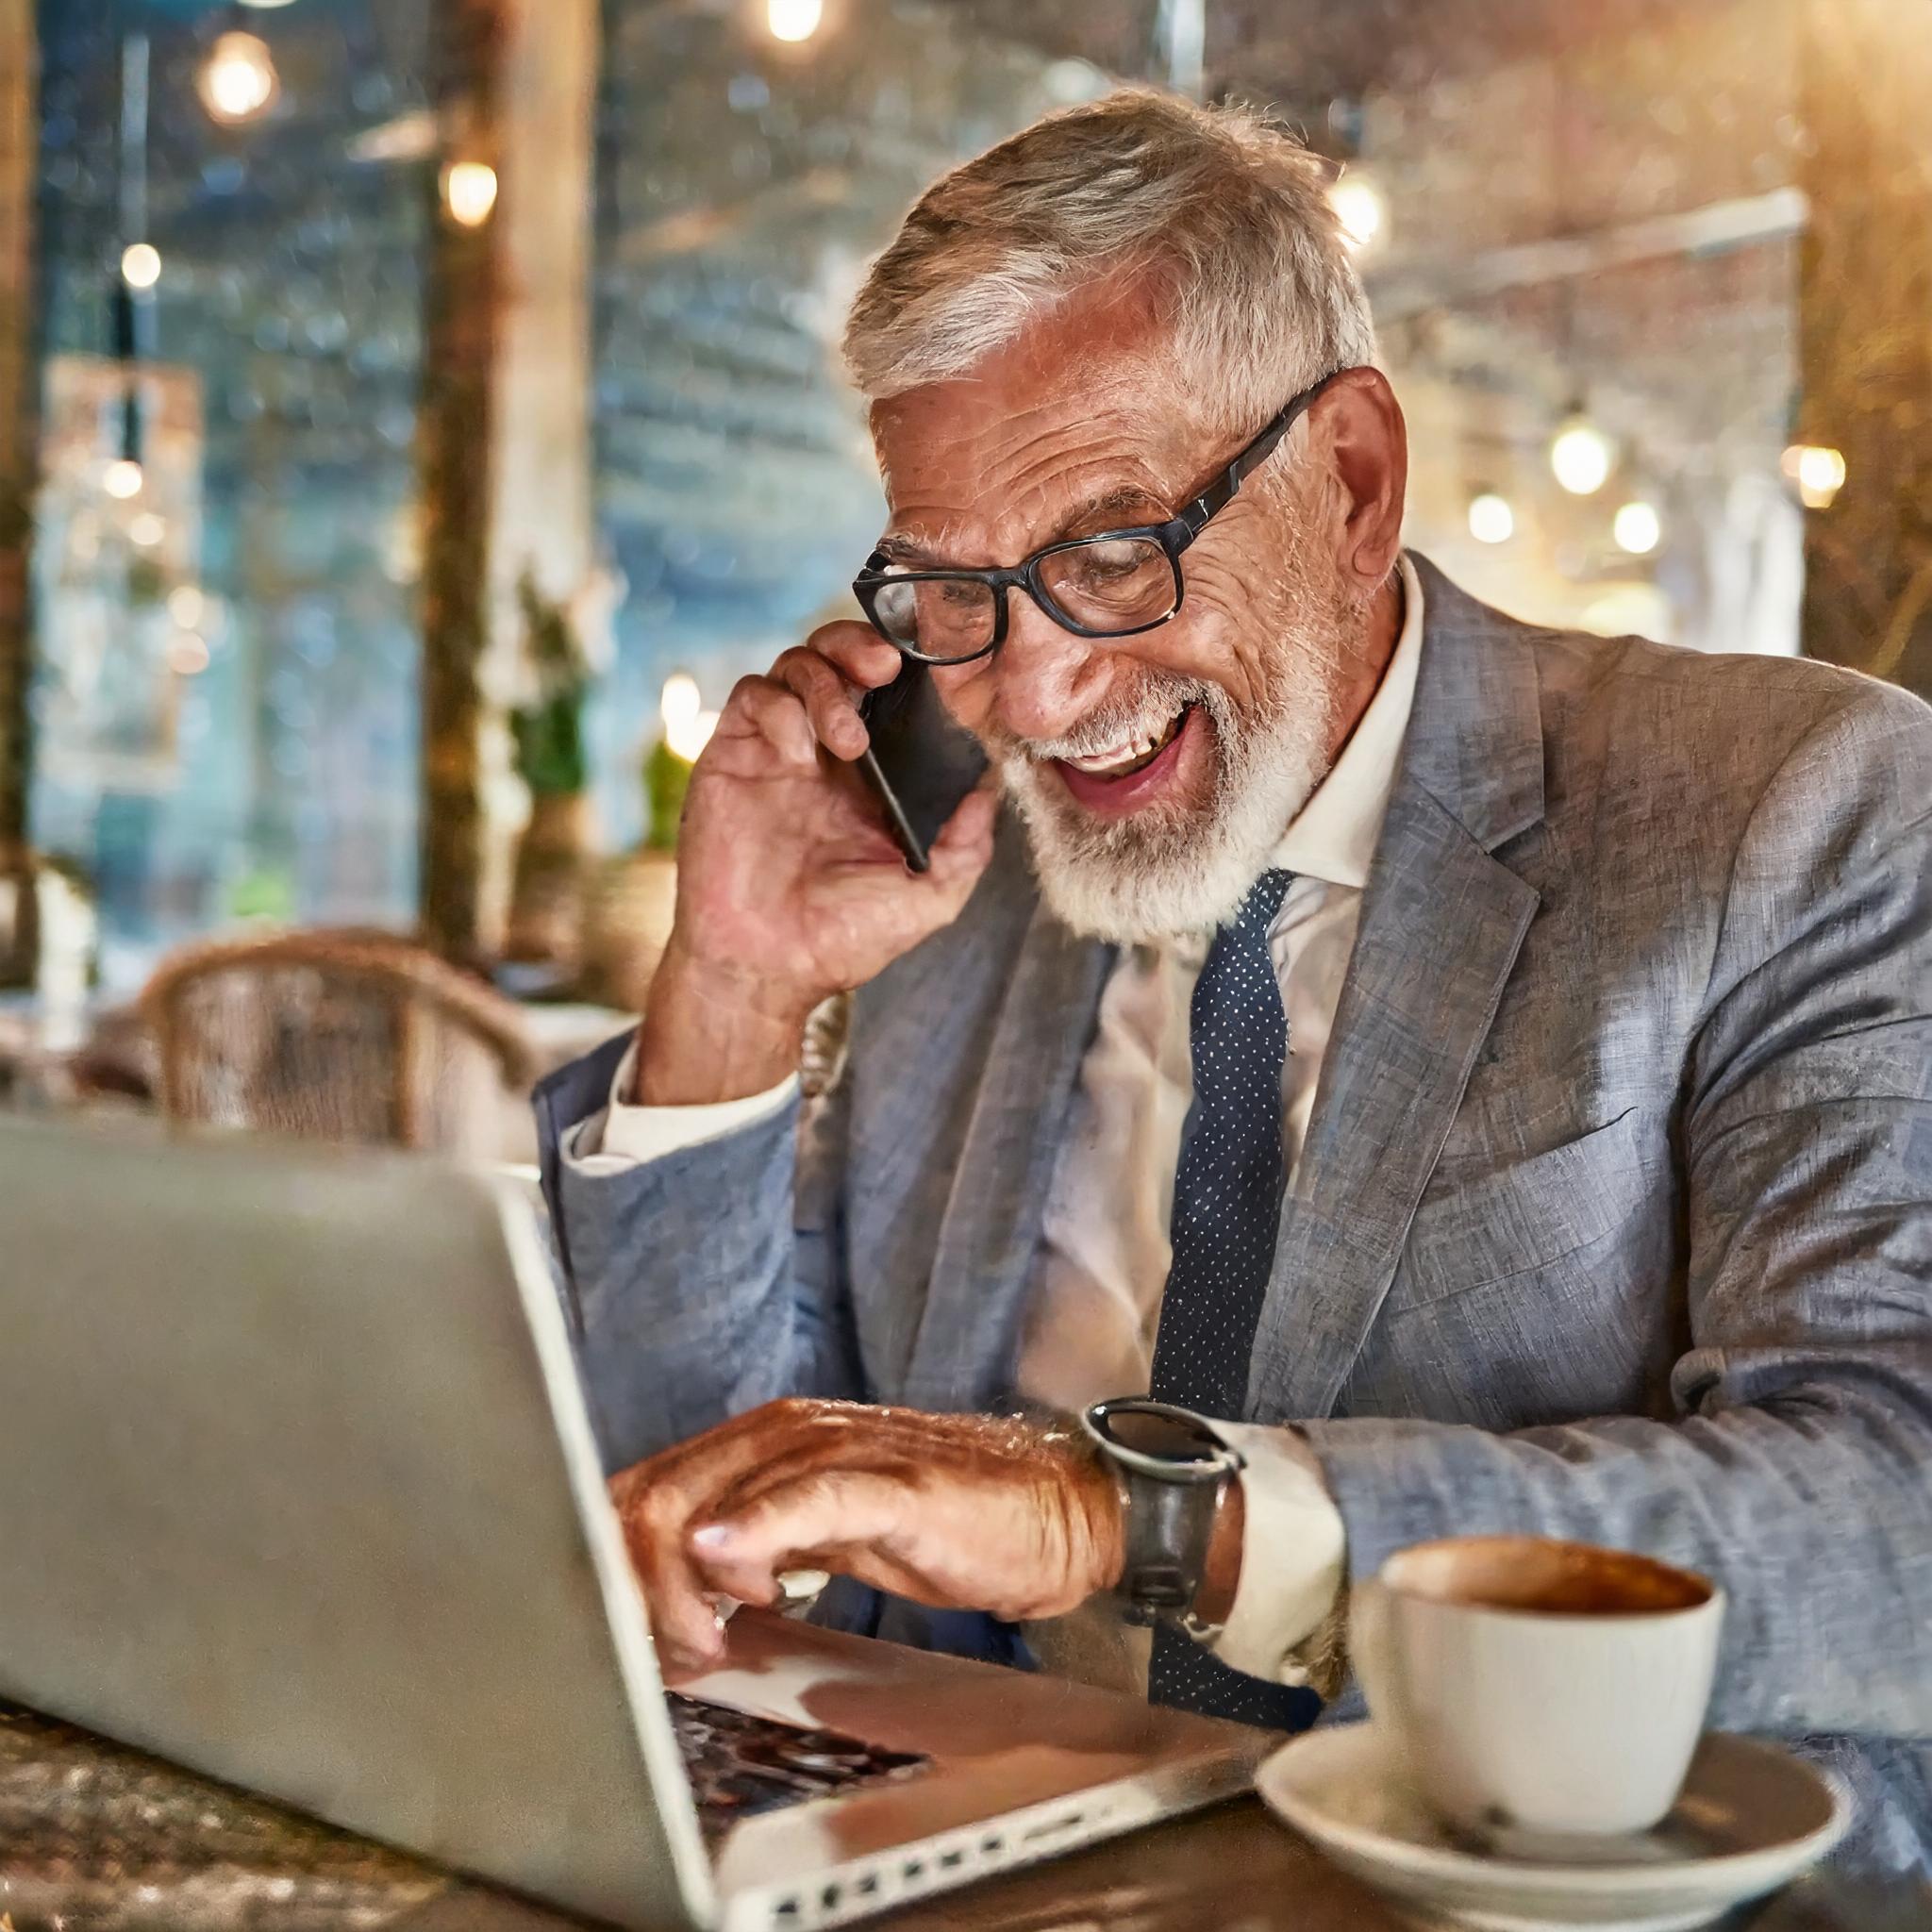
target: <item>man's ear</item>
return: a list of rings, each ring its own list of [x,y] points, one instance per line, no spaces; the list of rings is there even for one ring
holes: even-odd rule
[[[1332,473],[1341,485],[1344,515],[1337,533],[1337,563],[1367,591],[1379,587],[1393,570],[1400,548],[1407,470],[1407,440],[1403,411],[1384,374],[1374,368],[1360,367],[1342,372],[1331,383],[1311,410],[1318,438],[1324,440]]]

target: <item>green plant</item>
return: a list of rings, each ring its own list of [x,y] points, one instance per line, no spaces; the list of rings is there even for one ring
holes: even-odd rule
[[[692,769],[691,764],[673,751],[667,741],[660,737],[646,755],[642,771],[648,821],[643,843],[646,850],[668,852],[675,851],[682,810]]]
[[[589,669],[564,607],[543,596],[527,569],[519,581],[518,597],[535,690],[533,700],[509,713],[518,772],[536,797],[574,795],[584,791],[588,783],[588,763],[583,736],[583,708],[591,685]]]

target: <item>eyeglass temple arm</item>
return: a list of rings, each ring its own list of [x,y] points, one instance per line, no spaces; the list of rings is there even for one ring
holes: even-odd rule
[[[1230,501],[1247,476],[1265,462],[1297,422],[1341,372],[1337,371],[1292,398],[1236,458],[1214,482],[1190,504],[1183,516],[1194,534]]]

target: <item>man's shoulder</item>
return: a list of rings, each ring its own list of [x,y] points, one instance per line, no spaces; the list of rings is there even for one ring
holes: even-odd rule
[[[1932,707],[1899,687],[1850,669],[1805,658],[1691,650],[1637,637],[1607,637],[1515,625],[1534,662],[1547,747],[1553,763],[1560,765],[1567,751],[1649,783],[1683,784],[1685,800],[1717,791],[1748,804],[1783,774],[1815,768],[1818,779],[1841,786],[1869,783],[1880,774],[1916,774],[1932,784]]]
[[[1800,657],[1692,649],[1633,635],[1612,637],[1537,626],[1508,619],[1507,625],[1531,649],[1544,691],[1607,704],[1644,701],[1644,692],[1662,691],[1677,693],[1689,712],[1731,710],[1740,704],[1803,722],[1821,722],[1849,709],[1856,716],[1932,719],[1932,708],[1901,688],[1855,670]]]

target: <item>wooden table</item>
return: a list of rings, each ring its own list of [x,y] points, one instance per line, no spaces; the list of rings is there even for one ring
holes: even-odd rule
[[[350,1925],[365,1932],[567,1932],[569,1918],[308,1821],[65,1725],[0,1704],[0,1926],[18,1932],[309,1932]],[[874,1922],[932,1932],[1402,1932],[1405,1921],[1316,1857],[1251,1799],[1119,1840]],[[1932,1891],[1910,1886],[1861,1888],[1814,1879],[1737,1921],[1756,1932],[1923,1932],[1932,1922]]]

